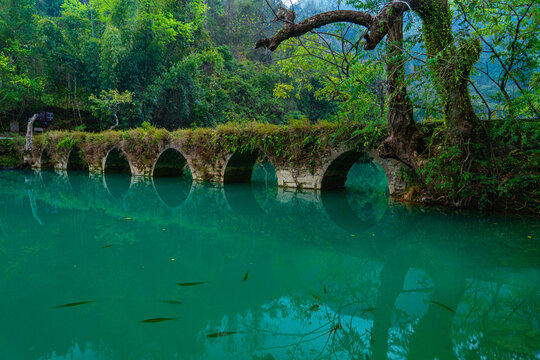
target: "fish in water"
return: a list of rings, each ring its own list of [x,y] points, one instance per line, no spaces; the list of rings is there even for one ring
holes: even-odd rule
[[[162,300],[161,302],[168,304],[179,305],[183,303],[181,301],[173,300]]]
[[[256,360],[275,360],[275,358],[269,353],[264,356],[260,356],[254,355],[253,359]]]
[[[239,333],[238,332],[232,331],[227,331],[223,332],[218,332],[210,334],[207,335],[207,337],[215,338],[219,337],[228,336],[235,334]]]
[[[316,295],[312,294],[313,298],[314,298],[319,301],[321,301],[320,297]]]
[[[446,305],[443,304],[439,302],[433,300],[429,301],[434,304],[438,305],[449,311],[453,313],[455,313],[455,310],[454,310]]]
[[[109,245],[102,246],[102,248],[109,248],[113,246],[112,244],[107,244]]]
[[[189,282],[181,283],[177,283],[177,285],[182,286],[195,286],[200,285],[208,283],[206,281],[204,282]]]
[[[245,277],[244,275],[243,281],[245,281],[249,278],[248,277],[249,272],[246,272]]]
[[[316,304],[312,306],[307,310],[309,311],[313,311],[319,309],[320,305],[318,304]]]
[[[333,327],[331,327],[333,328],[329,331],[328,336],[332,336],[331,335],[337,332],[337,330],[342,329],[342,325],[339,323]]]
[[[146,319],[141,321],[141,323],[155,323],[169,321],[178,321],[178,318],[153,318],[149,319]]]
[[[95,303],[97,301],[84,301],[80,302],[71,303],[59,305],[58,304],[57,308],[64,308],[77,306],[91,303]]]
[[[370,312],[377,310],[377,309],[373,307],[369,307],[363,310],[361,315],[363,315]]]

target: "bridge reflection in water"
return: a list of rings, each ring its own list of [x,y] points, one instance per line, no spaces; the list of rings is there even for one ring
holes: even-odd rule
[[[533,358],[540,352],[539,304],[540,254],[537,244],[539,229],[534,219],[419,209],[391,203],[372,173],[362,184],[373,184],[368,192],[354,191],[355,183],[348,183],[349,191],[322,192],[278,190],[270,168],[258,168],[249,185],[225,185],[193,183],[188,174],[183,177],[144,179],[121,175],[117,177],[89,176],[82,172],[0,172],[0,263],[4,264],[0,278],[0,314],[0,358],[65,359],[69,358],[114,359],[223,359],[408,358],[412,359]],[[69,309],[57,309],[56,305],[91,299],[98,302]],[[180,320],[147,325],[139,321],[159,316]],[[222,338],[207,338],[206,334],[226,331],[239,332]],[[175,283],[209,281],[201,286],[181,287]],[[374,171],[370,164],[359,164],[358,171]],[[171,305],[161,300],[177,300],[183,304]]]

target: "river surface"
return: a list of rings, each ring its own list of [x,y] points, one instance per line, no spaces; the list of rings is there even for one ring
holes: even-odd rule
[[[252,184],[222,186],[194,183],[188,177],[139,180],[123,174],[90,177],[85,172],[0,172],[0,360],[189,359],[273,360],[284,359],[540,359],[540,226],[537,218],[424,209],[389,202],[384,176],[374,165],[358,163],[351,171],[346,191],[318,192],[277,189],[273,170],[261,165],[254,172]]]

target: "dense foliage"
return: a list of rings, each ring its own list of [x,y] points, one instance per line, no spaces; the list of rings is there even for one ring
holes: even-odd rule
[[[334,107],[329,101],[316,101],[311,90],[299,97],[284,102],[273,95],[275,84],[290,81],[283,73],[277,71],[268,52],[255,51],[252,45],[261,32],[261,19],[272,12],[265,4],[216,2],[208,4],[200,0],[181,2],[168,0],[60,1],[25,0],[21,1],[0,0],[0,124],[5,130],[11,119],[23,120],[36,111],[53,110],[57,116],[56,128],[68,128],[83,125],[89,130],[106,129],[118,123],[119,128],[138,126],[144,121],[171,129],[195,125],[210,126],[229,121],[256,120],[280,124],[290,118],[309,117],[312,121],[327,117]]]
[[[279,22],[269,22],[280,3],[272,2],[272,9],[265,2],[232,0],[212,1],[133,0],[93,1],[71,0],[0,0],[0,126],[6,129],[10,120],[27,118],[36,111],[54,110],[59,120],[57,128],[73,127],[83,124],[89,129],[107,129],[115,124],[118,116],[120,128],[138,126],[144,121],[171,129],[195,125],[210,126],[229,121],[256,120],[275,123],[306,117],[313,121],[324,119],[351,121],[381,121],[387,110],[384,66],[387,60],[383,50],[368,53],[361,49],[361,29],[347,24],[328,25],[299,40],[291,38],[277,55],[253,47],[255,39],[276,31]],[[452,5],[455,32],[479,38],[484,51],[472,74],[471,91],[478,116],[485,119],[518,118],[537,118],[539,98],[538,13],[533,0],[469,2],[454,1]],[[410,92],[418,118],[441,118],[441,105],[429,75],[429,63],[421,34],[421,21],[412,13],[407,15],[405,45]],[[345,6],[331,1],[302,0],[294,5],[299,18],[304,18],[322,10],[329,10]],[[114,109],[95,101],[105,94],[131,94],[130,101],[118,103]],[[372,11],[382,6],[380,2],[350,0],[344,8]]]

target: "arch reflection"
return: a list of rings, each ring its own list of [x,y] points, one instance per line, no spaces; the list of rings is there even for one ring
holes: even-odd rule
[[[161,203],[167,207],[173,209],[179,208],[187,200],[191,190],[193,181],[189,178],[184,177],[178,178],[164,178],[154,177],[152,181],[155,192],[155,194]]]
[[[130,176],[126,174],[117,173],[103,174],[103,185],[106,190],[111,197],[118,200],[122,200],[128,192],[130,188],[132,180]]]
[[[122,151],[116,148],[112,148],[108,153],[105,159],[104,166],[104,174],[103,178],[104,186],[112,197],[116,199],[123,199],[127,193],[131,185],[131,177],[125,175],[130,173],[130,166],[126,156]]]
[[[223,185],[225,194],[227,201],[233,212],[241,216],[250,218],[257,217],[263,217],[269,210],[277,195],[277,177],[275,169],[270,162],[266,160],[252,165],[249,185],[243,184],[226,183]]]
[[[227,202],[235,215],[247,218],[261,218],[265,213],[256,200],[251,186],[247,186],[243,184],[224,184],[224,191]]]
[[[369,231],[374,226],[381,221],[387,211],[389,198],[388,193],[388,185],[384,171],[368,159],[355,152],[348,152],[337,158],[328,169],[325,175],[327,189],[330,184],[339,185],[335,190],[321,192],[322,205],[328,217],[337,225],[344,230],[353,234],[357,234]]]

